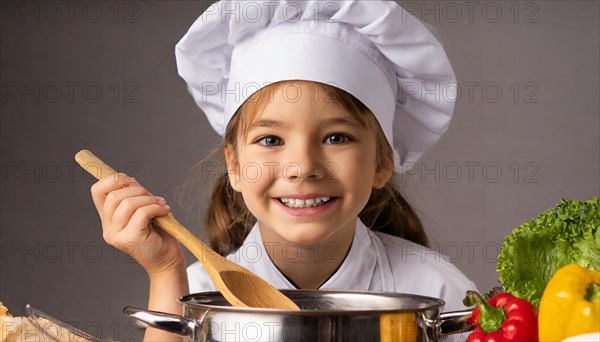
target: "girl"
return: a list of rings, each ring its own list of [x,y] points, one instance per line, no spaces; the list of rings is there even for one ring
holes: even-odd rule
[[[438,254],[426,248],[427,238],[419,219],[394,186],[393,174],[410,166],[445,131],[454,107],[454,97],[440,95],[440,90],[455,83],[453,71],[438,40],[427,27],[392,1],[289,1],[269,2],[221,1],[208,8],[179,43],[176,52],[179,71],[200,108],[205,112],[213,128],[225,138],[224,151],[227,171],[216,183],[204,224],[214,249],[280,288],[327,289],[406,292],[445,299],[445,310],[461,309],[465,292],[476,287],[458,270]],[[133,179],[120,174],[117,183],[110,176],[93,184],[92,195],[102,221],[105,241],[118,247],[134,242],[138,247],[133,256],[146,270],[150,278],[149,310],[178,313],[182,310],[176,299],[188,293],[216,290],[199,261],[186,268],[182,250],[172,237],[148,223],[153,218],[170,212],[164,198],[153,196]],[[149,328],[145,339],[162,340],[178,338]]]

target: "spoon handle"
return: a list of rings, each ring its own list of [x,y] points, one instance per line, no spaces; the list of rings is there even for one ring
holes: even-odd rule
[[[175,219],[170,212],[167,216],[154,217],[153,221],[187,248],[202,264],[215,285],[233,306],[247,307],[278,308],[288,310],[299,310],[300,308],[292,301],[267,282],[236,263],[230,261],[213,251]],[[75,159],[83,168],[98,179],[109,176],[114,176],[117,172],[89,151],[83,150],[76,154]]]
[[[207,268],[212,270],[213,266],[207,264],[208,258],[217,258],[213,261],[220,261],[224,258],[219,255],[205,244],[180,223],[176,219],[171,212],[165,216],[155,217],[153,220],[156,224],[175,238],[182,244]],[[87,150],[81,150],[76,154],[75,158],[79,165],[96,178],[99,179],[117,174],[115,170],[105,163],[91,152]]]

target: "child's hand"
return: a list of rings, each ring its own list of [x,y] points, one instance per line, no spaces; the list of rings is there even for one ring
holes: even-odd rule
[[[108,243],[133,257],[150,275],[154,275],[177,268],[185,267],[185,261],[183,253],[176,239],[161,229],[152,225],[150,222],[153,217],[168,215],[170,208],[162,197],[154,196],[132,178],[122,173],[116,175],[104,177],[94,184],[91,188],[93,200],[101,219],[104,239]]]

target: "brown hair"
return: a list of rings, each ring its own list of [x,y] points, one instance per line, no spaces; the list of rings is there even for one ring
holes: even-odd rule
[[[256,221],[254,217],[246,207],[241,194],[237,192],[231,187],[227,171],[217,179],[213,187],[210,201],[204,220],[207,235],[211,245],[219,254],[224,255],[231,253],[240,247]],[[382,189],[373,189],[369,201],[359,214],[361,221],[372,230],[400,237],[424,246],[428,245],[428,239],[420,220],[417,215],[395,186],[394,177],[391,177]],[[341,89],[324,84],[318,83],[318,87],[326,92],[327,96],[354,115],[359,122],[374,131],[376,136],[376,152],[377,168],[388,167],[393,167],[393,153],[375,117],[367,107],[352,95]],[[269,92],[274,90],[290,81],[284,81],[267,86],[254,93],[238,110],[228,125],[225,135],[225,146],[230,146],[232,151],[236,151],[238,137],[244,137],[255,115],[262,111],[269,98]],[[219,151],[213,151],[212,157]]]

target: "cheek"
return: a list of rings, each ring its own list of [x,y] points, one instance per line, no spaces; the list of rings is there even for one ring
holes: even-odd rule
[[[272,182],[273,176],[273,168],[264,165],[264,163],[256,159],[252,160],[246,160],[240,160],[240,167],[238,173],[242,193],[247,192],[249,196],[259,196],[261,191],[264,191],[267,186]]]
[[[357,179],[364,179],[364,177],[370,176],[374,173],[376,166],[375,150],[374,147],[372,152],[371,149],[362,149],[354,151],[350,153],[342,153],[332,154],[329,160],[329,169],[337,168],[337,174],[342,177],[350,177],[361,176]]]
[[[263,176],[263,171],[259,163],[253,162],[249,162],[251,163],[246,163],[241,165],[240,171],[239,175],[243,184],[246,184],[251,187],[256,184],[261,183]]]

